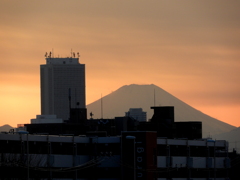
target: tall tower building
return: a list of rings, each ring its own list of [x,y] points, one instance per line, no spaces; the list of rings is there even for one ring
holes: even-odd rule
[[[53,115],[53,114],[57,115],[57,118],[61,118],[64,120],[68,120],[70,115],[70,108],[86,108],[85,97],[85,64],[79,64],[79,58],[55,58],[47,57],[46,60],[46,64],[40,65],[41,83],[41,114],[44,115]]]

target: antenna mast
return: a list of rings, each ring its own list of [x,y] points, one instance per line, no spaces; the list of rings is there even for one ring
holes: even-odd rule
[[[103,108],[102,97],[102,93],[101,95],[101,119],[103,119]]]
[[[154,89],[154,108],[155,106],[155,87]]]
[[[54,48],[52,48],[52,56],[54,59]]]

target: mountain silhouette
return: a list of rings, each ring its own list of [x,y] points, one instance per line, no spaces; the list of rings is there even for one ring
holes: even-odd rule
[[[153,116],[153,110],[149,107],[156,106],[174,106],[175,118],[175,122],[182,121],[202,121],[203,137],[210,136],[230,131],[237,127],[228,124],[216,119],[209,116],[195,109],[172,95],[159,87],[153,84],[147,85],[142,85],[132,84],[130,85],[126,85],[121,87],[115,91],[109,94],[94,102],[87,105],[87,109],[90,114],[91,111],[94,115],[93,118],[96,119],[103,117],[104,118],[112,118],[121,116],[125,116],[125,112],[126,112],[131,108],[142,108],[147,114],[148,120]]]
[[[14,128],[9,125],[7,123],[6,125],[0,126],[0,133],[2,131],[6,131],[7,132],[11,129],[12,129]]]
[[[239,127],[237,128],[236,128],[228,132],[223,133],[215,135],[212,138],[214,139],[221,140],[223,139],[228,141],[229,145],[229,151],[232,151],[234,148],[239,154],[240,150],[240,127]]]

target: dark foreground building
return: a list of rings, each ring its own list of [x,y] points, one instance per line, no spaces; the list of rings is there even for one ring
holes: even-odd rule
[[[154,111],[153,117],[151,118],[149,122],[140,122],[133,118],[128,116],[122,117],[115,117],[115,119],[94,119],[86,120],[87,114],[86,109],[71,109],[70,119],[65,121],[64,123],[44,123],[24,124],[30,134],[42,134],[57,135],[61,134],[84,135],[90,135],[95,133],[99,136],[114,136],[119,135],[120,137],[122,131],[152,131],[157,132],[157,137],[173,138],[202,139],[202,122],[193,121],[191,122],[174,122],[174,107],[170,106],[162,106],[160,107],[151,107]]]
[[[26,124],[27,131],[20,131],[17,133],[0,133],[0,147],[1,163],[0,165],[1,179],[51,179],[58,180],[77,179],[82,180],[86,179],[101,180],[124,180],[126,179],[133,180],[227,180],[231,175],[231,163],[228,152],[228,143],[224,140],[220,140],[202,139],[201,122],[174,122],[174,107],[153,107],[155,113],[149,122],[139,122],[129,117],[117,117],[114,119],[95,119],[86,120],[81,110],[74,110],[69,121],[62,123],[54,123]]]

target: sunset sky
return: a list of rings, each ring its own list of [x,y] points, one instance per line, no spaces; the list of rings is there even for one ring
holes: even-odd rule
[[[39,1],[31,0],[0,0],[0,7],[0,125],[8,124],[14,127],[18,124],[29,123],[31,119],[40,113],[40,64],[45,64],[45,53],[54,50],[54,56],[65,57],[70,56],[71,51],[81,53],[80,63],[86,64],[86,99],[88,104],[116,90],[124,85],[135,84],[155,84],[195,108],[215,118],[235,126],[240,126],[240,0],[234,0],[144,0],[55,0],[49,1],[43,0]]]

